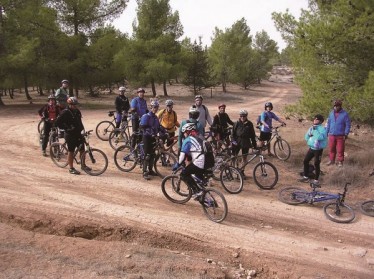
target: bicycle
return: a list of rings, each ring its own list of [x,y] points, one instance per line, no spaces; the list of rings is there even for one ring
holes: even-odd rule
[[[96,148],[92,148],[89,144],[89,137],[93,130],[90,130],[84,133],[84,143],[81,143],[78,148],[75,149],[73,156],[74,159],[77,164],[81,164],[81,169],[91,176],[96,176],[100,175],[105,172],[108,166],[108,160],[106,154],[102,151]],[[59,167],[63,168],[68,165],[68,154],[67,143],[54,142],[50,147],[50,156],[54,164]],[[77,159],[77,155],[84,146],[85,151]]]
[[[223,194],[217,190],[213,188],[207,186],[210,178],[213,173],[208,171],[204,175],[203,180],[194,175],[192,177],[196,183],[198,187],[202,192],[201,196],[197,197],[196,198],[201,205],[206,216],[212,221],[218,223],[224,221],[227,215],[228,211],[227,203],[225,198]],[[182,180],[180,174],[176,174],[184,169],[182,165],[171,175],[167,176],[162,180],[161,184],[161,188],[164,195],[169,201],[179,204],[183,204],[189,201],[194,193],[192,189],[186,182]]]
[[[277,183],[279,178],[277,169],[272,163],[264,161],[264,156],[262,155],[261,150],[253,149],[253,152],[245,155],[241,155],[235,156],[230,158],[231,163],[241,171],[245,179],[250,177],[250,172],[249,165],[254,159],[258,157],[259,161],[254,167],[252,172],[253,178],[257,186],[262,189],[267,190],[272,190]],[[253,156],[251,157],[248,160],[248,156]]]
[[[129,172],[133,170],[138,164],[140,168],[143,168],[145,158],[144,147],[144,143],[140,142],[133,148],[129,145],[123,145],[119,147],[115,150],[114,157],[114,161],[117,168],[121,171],[125,172]],[[162,178],[169,174],[171,171],[172,167],[177,161],[175,156],[169,152],[163,150],[163,143],[158,136],[155,140],[156,148],[156,154],[153,166],[156,173]]]
[[[361,202],[359,206],[361,212],[364,214],[369,216],[374,217],[374,200],[370,200],[362,202]]]
[[[130,144],[130,139],[129,139],[131,135],[129,122],[131,122],[131,118],[126,115],[124,115],[122,119],[121,126],[120,128],[116,128],[112,131],[110,132],[109,137],[109,143],[111,147],[115,150],[119,145]]]
[[[345,204],[345,198],[347,191],[349,183],[345,184],[343,193],[333,194],[320,191],[317,191],[316,188],[320,188],[321,186],[313,183],[309,183],[312,189],[311,193],[305,190],[297,187],[287,187],[281,190],[278,195],[279,200],[287,204],[294,205],[305,203],[313,204],[317,202],[327,201],[331,200],[335,200],[334,202],[330,202],[324,205],[323,210],[326,217],[330,220],[339,223],[348,223],[354,220],[355,216],[353,209],[349,206]]]
[[[275,137],[275,141],[273,145],[273,151],[276,157],[281,160],[285,161],[289,159],[291,155],[291,149],[289,143],[280,136],[279,131],[280,127],[284,127],[285,125],[283,124],[281,125],[276,127],[272,127],[271,129],[272,131],[272,135],[270,140],[263,143],[262,147],[261,145],[261,150],[264,151],[268,150],[268,147],[271,143]]]
[[[232,154],[231,149],[232,151],[231,144],[231,133],[232,127],[229,127],[224,129],[227,134],[228,134],[228,138],[217,140],[212,129],[212,128],[204,134],[204,139],[211,142],[213,147],[214,153],[217,154],[225,154],[230,155]]]
[[[108,116],[114,118],[110,121],[108,120],[100,121],[96,127],[96,133],[97,137],[103,141],[108,141],[110,133],[115,129],[116,118],[115,113],[117,111],[108,111]],[[123,123],[125,120],[128,121],[127,117],[123,117],[122,119]]]

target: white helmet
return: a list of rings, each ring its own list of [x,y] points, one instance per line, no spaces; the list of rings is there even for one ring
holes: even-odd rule
[[[169,99],[165,101],[165,105],[168,106],[172,106],[173,105],[173,101],[170,99]]]
[[[247,116],[248,114],[247,110],[242,109],[241,111],[240,109],[239,115],[243,115]]]
[[[197,128],[195,124],[196,123],[187,123],[184,125],[183,126],[181,130],[183,134],[185,132],[187,131],[190,131],[198,129]]]
[[[159,103],[157,99],[153,100],[152,100],[150,104],[151,108],[155,107],[159,107]]]
[[[119,86],[119,91],[122,92],[126,91],[126,87],[122,86],[120,88]]]

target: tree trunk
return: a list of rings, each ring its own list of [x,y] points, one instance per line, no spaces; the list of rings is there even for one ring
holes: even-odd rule
[[[166,80],[164,80],[163,84],[164,96],[168,96],[166,84]]]
[[[9,95],[12,100],[14,97],[14,89],[13,88],[9,88]]]
[[[29,93],[28,89],[28,85],[27,74],[24,74],[24,83],[25,93],[27,100],[32,100],[32,99]]]
[[[5,106],[5,105],[1,97],[1,94],[0,96],[0,107]]]
[[[43,90],[41,86],[38,86],[38,91],[40,96],[44,96]]]
[[[74,87],[76,99],[77,98],[79,97],[79,91],[77,87]]]
[[[156,89],[154,80],[152,80],[151,83],[152,90],[153,96],[154,97],[156,97]]]

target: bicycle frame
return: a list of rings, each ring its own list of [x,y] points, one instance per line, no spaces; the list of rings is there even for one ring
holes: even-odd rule
[[[238,165],[234,166],[241,170],[244,170],[245,166],[249,164],[251,162],[257,157],[259,157],[259,159],[260,163],[264,163],[264,156],[262,155],[260,150],[256,150],[251,157],[248,160],[248,156],[251,156],[251,154],[249,153],[244,155],[240,155],[232,157],[231,158],[226,160],[226,161],[230,161],[230,160],[235,164],[237,164],[237,159],[235,163],[233,160],[235,159],[247,157],[245,161],[243,159],[242,164],[242,165],[240,168]]]
[[[311,183],[310,186],[311,186],[313,190],[311,190],[313,191],[308,193],[308,197],[310,197],[310,199],[309,203],[312,204],[316,202],[320,202],[330,200],[335,200],[339,203],[344,203],[345,198],[348,187],[351,183],[346,183],[344,187],[344,191],[343,194],[337,193],[339,194],[334,194],[320,191],[316,191],[316,188],[321,187]]]

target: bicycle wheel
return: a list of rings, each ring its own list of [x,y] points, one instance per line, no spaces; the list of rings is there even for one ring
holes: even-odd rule
[[[114,130],[110,132],[109,137],[109,143],[110,145],[114,150],[121,145],[125,145],[129,143],[129,140],[127,135],[125,131],[118,131]]]
[[[66,167],[68,164],[68,152],[67,147],[65,143],[64,144],[57,142],[51,144],[50,147],[50,157],[55,165],[62,168]]]
[[[268,162],[259,162],[254,168],[253,173],[253,177],[256,184],[256,185],[262,189],[269,190],[274,188],[278,181],[278,172],[275,166],[272,164]]]
[[[347,205],[343,203],[337,202],[333,202],[326,204],[323,208],[325,216],[330,220],[334,222],[341,223],[348,223],[355,219],[355,214],[352,208]]]
[[[212,176],[214,180],[220,181],[221,178],[220,177],[221,172],[225,164],[228,164],[224,162],[230,158],[230,157],[226,155],[222,154],[217,154],[215,157],[215,164],[213,168],[212,167],[213,175],[214,176]]]
[[[360,210],[363,214],[374,217],[374,200],[370,200],[368,201],[362,202],[360,205]]]
[[[134,152],[130,146],[128,145],[124,145],[117,148],[114,154],[114,162],[118,169],[124,172],[128,172],[134,169],[137,164],[137,159]]]
[[[109,139],[110,132],[112,132],[115,128],[114,124],[110,121],[101,121],[96,127],[96,134],[98,138],[104,141],[108,141]]]
[[[228,207],[224,195],[217,190],[212,188],[206,188],[203,194],[200,199],[200,204],[202,205],[205,215],[212,221],[218,223],[222,222],[226,217],[228,212]]]
[[[163,151],[164,152],[162,152],[156,156],[154,164],[154,169],[157,174],[162,178],[172,173],[172,169],[173,165],[177,162],[176,158],[172,153]]]
[[[164,195],[168,200],[174,203],[182,204],[187,202],[191,199],[192,193],[191,188],[182,180],[181,179],[179,175],[169,175],[164,178],[161,183],[161,188]]]
[[[176,139],[171,145],[169,151],[170,149],[170,151],[174,156],[178,157],[178,140]]]
[[[286,140],[282,139],[277,139],[274,143],[273,147],[273,151],[276,157],[281,160],[284,161],[288,160],[290,157],[291,153],[291,149],[289,144]]]
[[[221,170],[220,177],[220,181],[223,188],[228,192],[232,194],[236,194],[240,193],[243,189],[243,185],[244,185],[243,181],[243,177],[239,169],[236,168],[231,166],[226,166]]]
[[[92,148],[89,150],[87,150],[82,154],[81,161],[82,170],[88,174],[92,176],[96,176],[100,175],[105,172],[108,166],[108,159],[105,153],[98,149]]]
[[[44,124],[45,124],[44,120],[41,119],[38,124],[37,129],[38,129],[38,133],[41,134],[42,132],[43,130],[44,132]]]
[[[307,202],[309,198],[309,192],[300,188],[296,187],[287,187],[283,189],[278,193],[278,199],[282,202],[287,204],[294,205],[301,204]]]

